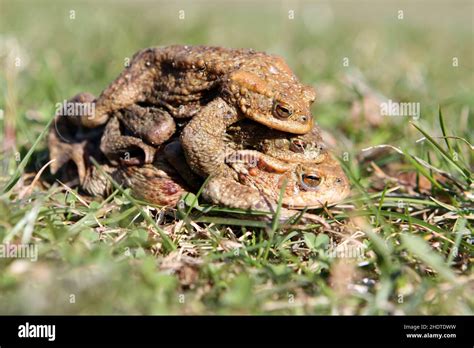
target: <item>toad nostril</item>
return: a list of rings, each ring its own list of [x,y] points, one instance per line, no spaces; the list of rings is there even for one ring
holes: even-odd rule
[[[301,122],[304,123],[308,122],[309,118],[308,116],[304,115],[300,117]]]

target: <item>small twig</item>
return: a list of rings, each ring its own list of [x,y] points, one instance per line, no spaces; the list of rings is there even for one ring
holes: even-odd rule
[[[25,197],[30,195],[33,188],[36,184],[44,171],[52,162],[57,161],[54,159],[52,159],[43,166],[38,172],[35,176],[33,180],[29,186],[25,189],[19,193],[19,198],[21,199]]]

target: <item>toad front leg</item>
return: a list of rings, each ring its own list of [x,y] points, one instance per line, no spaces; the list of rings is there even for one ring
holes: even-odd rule
[[[209,179],[202,192],[203,196],[206,200],[215,204],[233,208],[248,210],[253,210],[273,212],[275,207],[276,206],[257,190],[251,187],[243,185],[237,182],[233,178],[226,175],[215,175]]]
[[[259,189],[238,183],[233,178],[224,176],[213,176],[208,182],[202,193],[203,197],[208,201],[218,205],[252,211],[267,212],[267,215],[258,216],[254,216],[257,220],[272,221],[278,208],[278,205],[274,198]],[[280,207],[279,217],[278,222],[285,223],[299,217],[300,221],[304,223],[324,223],[324,219],[314,215],[305,213],[301,216],[301,211]]]
[[[241,118],[238,114],[235,108],[229,105],[222,98],[216,98],[200,110],[198,114],[192,118],[183,130],[181,136],[181,141],[188,164],[194,172],[203,177],[222,171],[225,166],[226,147],[225,140],[225,133],[228,126],[236,122]]]

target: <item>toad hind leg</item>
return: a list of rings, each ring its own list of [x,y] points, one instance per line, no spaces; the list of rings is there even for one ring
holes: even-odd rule
[[[129,65],[100,95],[95,101],[95,108],[93,114],[88,117],[81,118],[82,125],[89,128],[93,128],[106,123],[109,117],[113,112],[130,106],[139,102],[146,102],[152,89],[158,70],[156,67],[161,58],[159,49],[153,48],[149,48],[137,52],[132,59]]]
[[[137,166],[119,167],[114,173],[114,179],[120,184],[131,189],[133,196],[161,206],[171,206],[176,205],[181,195],[187,192],[185,185],[172,167],[163,163],[158,160],[152,164],[148,164],[141,166]]]
[[[166,111],[160,108],[148,107],[144,107],[137,105],[131,105],[131,106],[116,113],[117,117],[123,125],[135,135],[140,138],[145,140],[146,143],[156,146],[165,142],[176,132],[176,125],[172,116]]]
[[[152,163],[153,161],[156,149],[142,141],[141,138],[122,135],[122,131],[120,126],[120,122],[116,116],[112,116],[109,120],[104,130],[104,133],[101,140],[100,149],[113,165],[121,164],[126,165],[137,165],[145,163]]]

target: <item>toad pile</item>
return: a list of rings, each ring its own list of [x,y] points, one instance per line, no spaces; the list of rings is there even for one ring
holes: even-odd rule
[[[105,196],[111,192],[112,186],[108,176],[140,198],[159,205],[175,205],[184,192],[196,192],[204,182],[202,196],[207,202],[229,207],[274,212],[282,192],[283,216],[289,216],[295,209],[314,208],[339,202],[349,194],[350,188],[348,180],[340,166],[323,143],[320,130],[313,120],[310,108],[316,97],[314,89],[301,83],[281,57],[247,49],[231,49],[201,46],[172,46],[161,48],[147,48],[136,53],[124,71],[97,97],[85,92],[72,97],[56,116],[48,137],[52,174],[76,176],[81,189],[90,195]],[[100,165],[94,165],[91,159]]]

